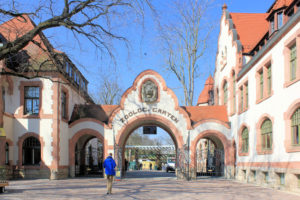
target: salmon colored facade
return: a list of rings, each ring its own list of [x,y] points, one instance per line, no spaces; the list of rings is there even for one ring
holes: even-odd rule
[[[237,146],[235,179],[245,182],[251,182],[255,184],[299,192],[300,188],[300,161],[298,120],[299,104],[299,97],[300,47],[299,37],[300,29],[300,1],[294,0],[276,0],[266,13],[231,13],[225,4],[220,24],[220,30],[214,77],[215,105],[225,105],[227,108],[232,134]],[[228,102],[224,104],[224,91],[223,86],[225,80],[230,84],[228,91]]]
[[[8,76],[1,76],[0,99],[0,122],[3,128],[0,138],[0,150],[1,154],[0,165],[6,165],[11,177],[40,177],[56,179],[76,176],[77,148],[84,148],[90,139],[97,138],[102,144],[104,157],[113,152],[119,167],[124,165],[124,150],[128,137],[136,128],[149,125],[157,126],[168,132],[174,142],[177,152],[177,167],[185,166],[177,171],[177,176],[182,177],[187,167],[190,178],[196,178],[199,163],[197,151],[203,143],[203,139],[212,141],[216,149],[223,152],[224,176],[242,181],[299,192],[300,182],[300,100],[299,92],[300,84],[300,0],[276,0],[266,13],[230,13],[226,5],[222,6],[223,11],[221,19],[214,77],[208,77],[203,90],[198,99],[197,106],[180,106],[176,96],[159,73],[152,70],[143,71],[134,80],[132,86],[125,91],[118,105],[96,105],[87,94],[87,81],[64,53],[53,49],[42,33],[35,38],[51,51],[49,52],[40,51],[31,43],[24,48],[30,56],[41,59],[47,57],[51,62],[41,75],[51,77],[53,81],[40,77],[28,80],[20,77]],[[34,25],[29,18],[24,22],[13,19],[0,26],[0,32],[5,40],[12,40],[16,36],[6,29],[29,30]],[[1,68],[10,70],[14,67],[2,61]],[[29,146],[33,153],[28,157]],[[52,53],[60,56],[57,61]],[[185,159],[180,158],[184,155]]]

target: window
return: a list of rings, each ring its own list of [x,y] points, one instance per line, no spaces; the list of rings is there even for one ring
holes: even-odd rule
[[[267,66],[267,77],[268,91],[268,95],[271,95],[272,85],[272,77],[271,64]]]
[[[247,175],[246,170],[242,170],[244,179],[245,181],[247,179]]]
[[[240,90],[241,92],[241,111],[243,111],[244,105],[244,91],[242,86]]]
[[[67,119],[67,96],[65,92],[62,92],[61,95],[61,111],[62,117],[63,119]]]
[[[264,176],[264,180],[266,184],[267,183],[269,182],[269,173],[267,172],[263,172]]]
[[[6,143],[5,148],[5,164],[8,165],[9,165],[9,145],[10,144]]]
[[[223,87],[224,97],[224,105],[228,104],[227,103],[228,97],[228,87],[227,82],[225,82]]]
[[[271,120],[268,119],[266,120],[262,123],[261,129],[262,143],[262,149],[265,150],[272,149],[272,124]]]
[[[40,143],[38,139],[34,137],[29,137],[25,139],[22,146],[23,158],[23,165],[39,165],[41,160],[41,150]]]
[[[270,28],[271,35],[273,33],[275,29],[274,24],[274,18],[273,16],[270,20],[271,30]]]
[[[290,49],[290,79],[291,81],[296,79],[296,75],[297,61],[297,55],[296,44],[295,44],[291,46]]]
[[[256,79],[256,103],[259,103],[265,100],[272,95],[273,95],[272,86],[272,61],[270,56],[264,63],[262,67],[261,67],[257,70]]]
[[[248,92],[248,84],[245,84],[245,102],[246,100],[245,105],[246,109],[248,109],[248,105],[249,103],[248,100],[249,102],[248,97],[249,99]]]
[[[24,87],[24,114],[38,115],[39,114],[40,96],[40,87]]]
[[[281,185],[285,185],[285,174],[283,173],[277,173],[277,174],[279,178],[279,184]]]
[[[235,74],[233,74],[233,111],[235,114],[236,110],[236,81]]]
[[[260,83],[260,99],[264,98],[263,97],[264,85],[263,73],[263,69],[260,73],[259,71]]]
[[[278,14],[277,12],[277,26],[279,30],[283,25],[283,12],[279,12]]]
[[[300,126],[300,108],[298,108],[294,113],[292,116],[291,128],[292,130],[292,144],[295,145],[300,145],[300,138],[299,134]]]
[[[242,132],[242,153],[246,153],[248,152],[249,138],[248,129],[246,128],[244,128]]]
[[[239,111],[240,113],[245,111],[248,110],[249,104],[248,86],[248,81],[246,81],[248,80],[244,81],[240,87],[240,109]]]
[[[252,170],[253,178],[254,181],[256,181],[256,171],[254,170]]]

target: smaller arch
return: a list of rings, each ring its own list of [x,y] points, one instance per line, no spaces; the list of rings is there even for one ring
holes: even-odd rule
[[[45,144],[45,143],[43,139],[39,134],[32,132],[28,132],[19,137],[18,142],[18,163],[17,163],[19,167],[24,166],[22,165],[23,155],[23,148],[22,150],[23,143],[27,138],[32,137],[36,138],[40,142],[41,154],[41,162],[39,166],[40,168],[44,168],[46,167],[44,162],[43,155],[43,151]],[[32,166],[25,166],[23,167],[28,167],[30,168]]]
[[[73,135],[73,136],[69,141],[69,166],[71,167],[75,166],[75,150],[76,144],[81,137],[85,135],[89,135],[93,137],[95,137],[101,141],[103,145],[103,149],[104,155],[106,155],[106,151],[107,147],[106,148],[107,143],[104,142],[104,138],[102,134],[99,132],[93,129],[81,129]]]
[[[238,142],[239,140],[238,147],[238,152],[239,156],[248,156],[250,151],[249,135],[250,131],[250,130],[249,126],[245,123],[243,123],[240,127],[240,129],[238,131]],[[248,150],[247,152],[243,152],[242,147],[242,142],[243,144],[242,138],[242,134],[245,129],[247,129],[248,133]]]
[[[256,142],[257,140],[256,148],[257,154],[261,155],[262,154],[271,154],[273,153],[274,145],[273,138],[273,134],[274,118],[272,117],[268,114],[263,114],[259,119],[256,125]],[[269,149],[263,149],[262,147],[261,128],[263,124],[266,120],[270,120],[272,125],[271,148]]]
[[[224,152],[224,161],[225,165],[234,165],[235,162],[233,158],[234,158],[233,153],[234,153],[234,149],[230,140],[228,140],[224,134],[216,130],[205,130],[197,135],[197,136],[191,143],[191,166],[194,167],[196,166],[196,148],[199,141],[203,138],[215,138],[219,139],[223,146]]]

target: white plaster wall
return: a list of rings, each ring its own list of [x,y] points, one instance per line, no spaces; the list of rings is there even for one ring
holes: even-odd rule
[[[73,137],[74,132],[72,135],[72,130],[69,129],[69,125],[66,122],[62,121],[62,120],[61,114],[62,113],[58,113],[60,121],[60,133],[59,138],[60,136],[60,145],[59,143],[60,149],[60,153],[59,151],[60,158],[59,165],[64,166],[69,165],[69,139]],[[85,99],[80,95],[79,96],[78,92],[67,85],[63,85],[68,91],[69,95],[68,104],[68,112],[69,120],[72,114],[73,110],[75,104],[82,104],[86,103]],[[61,107],[61,99],[59,99],[59,108],[60,112],[61,112],[62,108]],[[85,127],[85,124],[81,125],[79,126]],[[62,92],[61,87],[60,88],[60,92]]]
[[[201,132],[208,130],[212,130],[220,132],[229,140],[233,139],[232,138],[231,134],[231,130],[220,124],[215,122],[206,122],[208,123],[204,123],[198,126],[193,130],[191,130],[190,138],[192,142]]]
[[[39,79],[43,82],[42,99],[42,109],[44,114],[53,114],[53,108],[52,110],[53,103],[54,103],[52,98],[53,96],[54,91],[52,90],[53,82],[51,80],[45,79]]]
[[[284,113],[295,100],[300,98],[299,92],[300,82],[295,83],[287,88],[283,88],[284,82],[284,58],[283,54],[284,46],[284,42],[295,32],[300,29],[300,23],[298,23],[287,35],[283,37],[279,43],[261,59],[259,61],[238,83],[239,84],[248,78],[249,96],[249,110],[238,116],[230,117],[232,127],[232,131],[235,135],[236,140],[238,144],[238,140],[237,133],[243,122],[250,126],[249,140],[250,148],[249,156],[237,157],[238,162],[277,162],[300,161],[300,152],[294,153],[286,153],[284,145],[285,137],[285,130]],[[273,142],[274,150],[272,155],[257,155],[256,150],[256,124],[264,113],[270,114],[269,115],[274,118],[273,129]],[[272,88],[274,92],[273,96],[258,104],[256,104],[256,84],[257,86],[255,75],[258,68],[260,68],[270,55],[272,58]]]
[[[29,80],[22,78],[16,77],[12,77],[13,83],[13,95],[9,95],[6,89],[5,98],[5,104],[6,102],[5,108],[5,112],[13,114],[17,114],[19,109],[20,109],[20,89],[19,89],[21,80],[22,81],[27,82],[37,81],[41,81],[43,83],[42,98],[42,109],[44,114],[51,114],[53,113],[52,109],[53,101],[52,99],[53,93],[52,87],[53,83],[49,80],[47,79],[37,78]]]
[[[104,136],[104,127],[101,125],[97,123],[89,121],[84,121],[86,122],[82,122],[77,124],[70,129],[69,134],[69,139],[71,139],[75,134],[81,130],[86,129],[90,129],[94,130],[98,132],[103,136]]]
[[[29,132],[33,132],[40,135],[43,139],[44,143],[45,142],[43,150],[43,158],[46,165],[51,165],[52,159],[53,161],[52,153],[53,149],[52,144],[51,144],[53,140],[51,135],[52,133],[52,123],[53,123],[52,119],[17,119],[13,120],[13,130],[14,134],[13,137],[13,141],[18,141],[20,137]],[[18,148],[17,145],[14,151],[14,160],[18,160]]]
[[[231,83],[230,84],[229,79],[231,76],[231,71],[236,65],[236,61],[237,49],[234,42],[232,37],[231,30],[229,30],[229,25],[226,21],[225,16],[223,15],[220,23],[221,25],[219,38],[218,43],[218,52],[217,56],[216,69],[214,77],[214,88],[218,87],[219,91],[219,97],[220,97],[223,92],[222,82],[224,77],[227,77],[228,91],[228,97],[230,97],[230,92],[229,87]],[[225,45],[227,48],[227,57],[226,62],[227,64],[223,67],[224,66],[219,63],[222,59],[222,50],[223,52]],[[229,111],[231,110],[230,106],[232,104],[228,104],[227,110]],[[219,98],[219,104],[223,101]]]

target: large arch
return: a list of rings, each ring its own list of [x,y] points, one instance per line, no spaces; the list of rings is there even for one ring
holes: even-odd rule
[[[116,144],[120,146],[120,147],[124,147],[125,144],[129,136],[132,132],[134,130],[139,127],[146,125],[154,125],[158,126],[168,132],[172,139],[173,139],[174,143],[177,148],[181,148],[184,144],[182,135],[179,131],[174,125],[174,124],[165,118],[161,116],[153,114],[141,114],[133,119],[129,120],[127,124],[120,129],[116,137]]]

